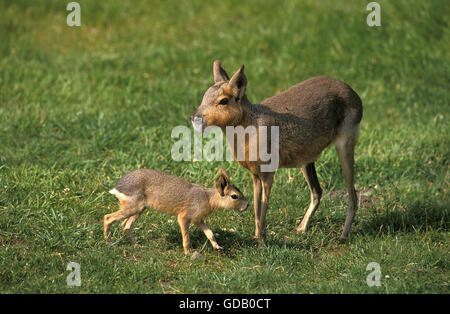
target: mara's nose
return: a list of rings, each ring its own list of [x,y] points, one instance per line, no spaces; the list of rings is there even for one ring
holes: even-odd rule
[[[242,209],[240,210],[243,211],[247,210],[248,206],[249,206],[249,202],[247,200],[246,203]]]
[[[197,119],[201,119],[202,118],[202,114],[197,110],[192,114],[191,119],[191,121],[194,121],[197,117]]]
[[[194,114],[191,121],[195,131],[200,132],[202,132],[204,127],[204,121],[202,117],[197,114]]]

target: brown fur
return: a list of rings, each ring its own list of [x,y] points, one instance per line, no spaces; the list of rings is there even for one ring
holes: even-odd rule
[[[193,223],[201,228],[215,249],[222,249],[217,243],[211,230],[205,225],[204,220],[215,208],[224,208],[244,211],[248,206],[248,202],[244,196],[231,182],[225,170],[221,169],[215,183],[215,188],[207,188],[189,182],[183,179],[157,170],[147,169],[140,169],[127,174],[119,180],[114,189],[109,192],[113,194],[120,200],[120,207],[119,211],[104,216],[104,234],[107,244],[110,240],[109,227],[115,221],[123,220],[122,227],[125,234],[135,243],[131,230],[131,227],[145,208],[151,208],[177,216],[181,228],[185,253],[189,252],[190,244],[188,230],[189,225]]]
[[[203,128],[213,125],[220,126],[224,132],[227,126],[240,126],[246,127],[252,125],[258,128],[262,126],[279,126],[279,167],[291,168],[296,167],[301,168],[311,192],[311,202],[307,212],[297,230],[304,233],[307,229],[310,218],[318,207],[322,191],[316,175],[314,163],[327,146],[335,145],[337,150],[349,194],[349,209],[341,239],[345,239],[348,235],[353,218],[357,208],[357,200],[353,182],[354,147],[357,141],[362,113],[362,104],[360,98],[349,85],[333,78],[325,77],[314,77],[293,86],[282,93],[266,99],[257,104],[250,103],[246,96],[247,81],[243,66],[229,79],[219,60],[215,60],[213,68],[215,84],[206,91],[201,104],[191,118],[201,118]],[[255,211],[255,238],[265,241],[265,219],[274,173],[265,173],[260,171],[261,161],[249,161],[247,157],[242,161],[236,161],[253,174]],[[228,97],[230,102],[226,105],[217,104],[223,96]],[[249,140],[245,144],[246,157],[248,156]],[[236,157],[236,146],[230,148]]]

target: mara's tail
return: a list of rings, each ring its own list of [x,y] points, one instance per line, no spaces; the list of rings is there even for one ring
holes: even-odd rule
[[[120,192],[115,188],[114,188],[110,190],[109,193],[116,196],[119,200],[126,200],[130,198],[126,195]]]

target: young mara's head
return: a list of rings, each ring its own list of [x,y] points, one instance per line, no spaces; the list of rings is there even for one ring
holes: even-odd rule
[[[193,126],[195,130],[201,132],[208,126],[217,126],[223,128],[227,126],[235,126],[241,121],[243,113],[242,102],[245,96],[247,81],[244,71],[244,65],[242,65],[230,79],[228,75],[221,65],[221,61],[215,60],[213,67],[214,85],[208,88],[204,94],[202,101],[200,105],[191,117]]]
[[[239,189],[232,184],[227,174],[223,168],[220,168],[218,177],[215,181],[215,186],[217,193],[218,205],[223,208],[236,210],[243,211],[248,208],[249,203],[245,197]]]

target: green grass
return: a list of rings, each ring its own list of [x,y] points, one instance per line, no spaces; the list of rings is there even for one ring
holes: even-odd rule
[[[80,1],[82,27],[66,26],[66,1],[0,1],[0,293],[392,293],[449,293],[449,85],[449,11],[445,1],[380,1],[382,27],[367,27],[367,1],[208,1]],[[252,209],[242,214],[218,209],[207,220],[224,252],[215,252],[199,229],[191,227],[192,246],[206,257],[195,261],[184,256],[179,228],[175,218],[148,210],[136,223],[135,235],[140,245],[135,247],[121,233],[118,225],[113,226],[113,245],[105,246],[102,233],[102,216],[117,209],[117,200],[107,192],[125,172],[141,167],[156,168],[211,187],[219,166],[225,167],[236,184],[250,200],[253,193],[250,173],[233,162],[174,162],[171,157],[171,129],[178,125],[190,126],[189,117],[197,107],[206,88],[212,84],[212,61],[219,58],[230,73],[245,63],[250,101],[257,102],[314,75],[329,75],[349,83],[362,97],[364,112],[356,154],[357,188],[364,191],[350,239],[344,244],[337,243],[346,214],[345,185],[334,149],[327,149],[315,165],[325,194],[308,234],[301,235],[294,232],[309,203],[309,192],[299,169],[282,169],[276,175],[267,220],[268,244],[260,246],[253,241],[254,226]],[[82,286],[69,288],[66,284],[68,262],[80,263]],[[368,287],[366,265],[377,261],[381,267],[381,287]]]

